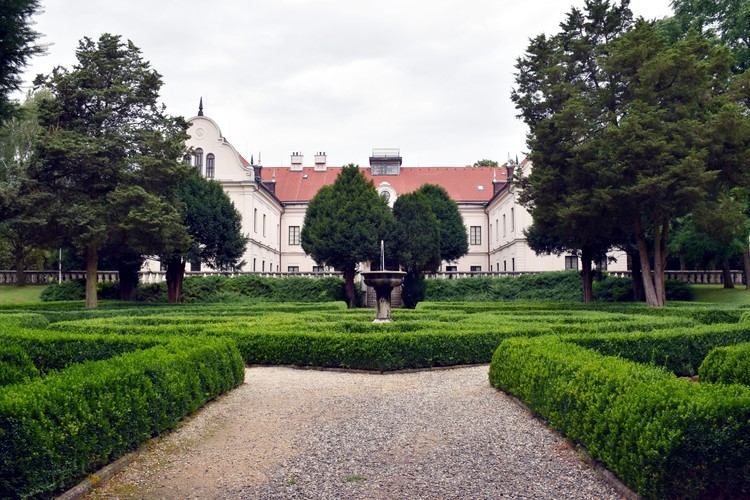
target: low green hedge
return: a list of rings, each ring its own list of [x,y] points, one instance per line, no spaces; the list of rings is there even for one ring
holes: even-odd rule
[[[703,382],[709,382],[729,384],[736,383],[750,385],[750,342],[737,345],[722,347],[718,347],[711,351],[700,366],[699,371],[699,379]]]
[[[727,498],[748,496],[750,486],[750,388],[738,385],[695,384],[678,378],[663,367],[636,363],[577,345],[582,339],[557,336],[514,338],[504,341],[495,352],[490,368],[490,381],[492,385],[519,398],[554,427],[585,447],[594,458],[602,462],[631,488],[647,498]],[[655,354],[658,343],[643,346]],[[640,337],[661,336],[662,331]]]
[[[39,377],[39,371],[34,365],[24,350],[17,346],[0,346],[0,386],[18,383],[25,383],[31,380]]]
[[[63,370],[49,372],[44,378],[0,388],[0,497],[49,496],[78,482],[89,473],[135,448],[149,438],[174,427],[181,419],[221,393],[241,383],[244,377],[244,366],[234,343],[227,339],[192,338],[138,339],[132,336],[131,341],[153,346],[101,360],[73,364]],[[97,344],[107,343],[108,339],[88,335],[90,342]]]
[[[604,335],[574,335],[567,339],[584,347],[594,349],[603,354],[621,357],[635,362],[662,366],[679,376],[692,376],[698,374],[698,370],[709,352],[717,346],[738,344],[750,341],[750,324],[715,324],[688,328],[677,328],[646,332]]]
[[[49,322],[44,315],[36,313],[7,313],[5,314],[0,314],[0,328],[5,327],[15,326],[31,328],[45,328],[48,326]]]

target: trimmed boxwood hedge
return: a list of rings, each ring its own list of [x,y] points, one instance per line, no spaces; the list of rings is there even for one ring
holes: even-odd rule
[[[554,427],[585,447],[592,456],[603,463],[639,494],[652,498],[674,498],[743,497],[750,491],[750,387],[735,385],[696,384],[678,378],[664,367],[637,363],[618,357],[603,354],[597,349],[635,353],[639,344],[657,360],[667,358],[666,353],[658,351],[659,346],[670,346],[664,339],[666,332],[655,332],[635,337],[633,343],[608,343],[609,335],[594,336],[599,342],[585,341],[585,336],[548,336],[532,338],[514,338],[504,341],[495,352],[490,368],[490,381],[492,385],[519,398]],[[727,332],[722,324],[704,330],[704,338],[711,337],[709,329],[716,329],[715,343],[724,342]],[[675,345],[686,339],[678,333],[673,336]],[[659,338],[654,343],[649,337]]]
[[[55,353],[46,354],[43,362],[53,366],[68,366],[61,370],[51,370],[42,378],[0,388],[0,497],[48,496],[81,480],[85,475],[135,448],[149,438],[174,427],[181,419],[221,393],[241,383],[244,378],[244,366],[234,343],[228,339],[210,338],[156,338],[37,333],[6,333],[2,335],[2,342],[13,342],[12,337],[17,337],[16,345],[29,349],[35,334],[40,346],[61,348],[62,353],[55,359]],[[81,358],[91,355],[95,358],[110,356],[129,342],[131,348],[139,343],[141,348],[102,360],[81,362]],[[84,346],[86,339],[92,346],[71,365],[73,345]],[[60,337],[64,340],[51,343],[49,337]]]
[[[711,382],[728,384],[737,383],[746,385],[750,385],[750,343],[744,343],[734,346],[718,347],[711,351],[700,366],[699,371],[699,379],[704,382]]]

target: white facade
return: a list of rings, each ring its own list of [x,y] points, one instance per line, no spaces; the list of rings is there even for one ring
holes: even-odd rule
[[[338,168],[326,166],[326,153],[316,153],[314,167],[303,167],[303,154],[293,152],[290,167],[275,167],[270,170],[245,160],[223,136],[218,126],[212,119],[200,114],[190,119],[188,145],[195,154],[185,158],[205,176],[219,181],[242,217],[242,231],[249,239],[242,270],[273,273],[331,271],[320,267],[302,250],[300,236],[308,203],[315,191],[300,193],[305,187],[315,189],[333,182]],[[425,181],[442,185],[449,191],[465,193],[468,199],[455,199],[457,203],[469,236],[469,252],[456,262],[444,262],[440,270],[462,272],[532,272],[561,270],[572,266],[579,267],[577,258],[572,256],[536,255],[527,245],[523,230],[532,224],[531,216],[518,202],[516,189],[509,182],[510,171],[505,167],[479,169],[470,167],[433,167],[432,171],[441,173],[426,177]],[[417,188],[416,182],[422,182],[420,175],[410,185],[397,175],[372,176],[372,172],[365,168],[366,175],[371,176],[379,193],[387,196],[391,207],[399,195]],[[617,255],[617,262],[609,265],[609,270],[626,270],[625,253]],[[402,173],[423,175],[428,169],[416,167],[402,167]],[[455,184],[463,181],[474,183],[462,190],[456,190]],[[293,184],[299,188],[287,189]],[[486,177],[478,180],[480,174]]]

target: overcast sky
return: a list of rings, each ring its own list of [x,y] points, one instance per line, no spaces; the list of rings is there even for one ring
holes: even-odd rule
[[[400,148],[406,166],[461,166],[485,158],[503,161],[525,152],[525,130],[510,99],[515,60],[524,53],[529,38],[544,32],[554,33],[572,5],[581,6],[584,0],[530,0],[509,2],[501,0],[385,0],[362,2],[347,0],[131,0],[127,2],[108,0],[42,0],[43,13],[35,17],[37,31],[45,35],[41,42],[51,44],[47,55],[33,59],[26,74],[29,83],[37,73],[49,73],[54,66],[72,67],[79,39],[109,32],[133,41],[153,67],[163,75],[162,99],[169,113],[189,118],[197,114],[199,98],[203,97],[205,115],[217,121],[224,135],[246,158],[261,152],[264,166],[289,165],[292,151],[302,151],[309,166],[316,151],[326,151],[329,165],[356,163],[366,166],[372,148]],[[633,14],[650,19],[670,16],[669,0],[631,0]]]

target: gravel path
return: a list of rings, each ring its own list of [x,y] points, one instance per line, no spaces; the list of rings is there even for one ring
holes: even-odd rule
[[[135,461],[90,496],[94,498],[493,498],[622,498],[591,468],[582,462],[571,447],[506,395],[491,388],[487,380],[488,365],[411,373],[373,374],[302,370],[280,367],[255,367],[247,369],[245,384],[202,409],[176,431],[149,444]]]

